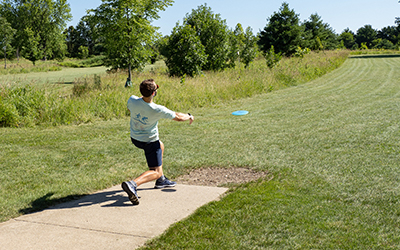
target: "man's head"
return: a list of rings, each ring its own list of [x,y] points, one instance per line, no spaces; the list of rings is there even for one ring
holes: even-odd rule
[[[144,80],[140,85],[140,90],[141,94],[145,97],[150,97],[159,87],[155,82],[153,79],[147,79],[149,80]]]

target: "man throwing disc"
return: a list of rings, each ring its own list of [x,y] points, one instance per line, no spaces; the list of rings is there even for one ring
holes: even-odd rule
[[[129,99],[127,105],[130,112],[130,134],[132,143],[137,147],[144,150],[145,155],[149,169],[138,177],[132,181],[126,181],[121,184],[122,188],[128,195],[130,201],[135,205],[139,205],[139,199],[137,193],[137,187],[144,183],[156,180],[155,188],[173,187],[177,184],[165,177],[163,173],[162,163],[164,148],[164,144],[159,140],[158,125],[158,120],[163,118],[166,119],[171,119],[175,121],[185,121],[189,120],[191,125],[194,119],[194,117],[190,114],[179,113],[172,111],[165,107],[154,103],[153,100],[157,93],[159,87],[153,79],[143,81],[140,85],[140,91],[143,97],[139,97],[132,95]]]

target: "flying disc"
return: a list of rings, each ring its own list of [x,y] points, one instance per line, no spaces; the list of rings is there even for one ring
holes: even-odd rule
[[[245,115],[249,113],[248,111],[244,110],[237,110],[239,111],[234,111],[232,114],[232,115],[239,116]]]

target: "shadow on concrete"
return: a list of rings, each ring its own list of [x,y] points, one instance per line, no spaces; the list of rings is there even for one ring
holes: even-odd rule
[[[41,211],[47,209],[64,209],[84,207],[93,205],[102,204],[101,207],[119,207],[134,206],[129,200],[125,192],[121,189],[122,190],[100,192],[88,195],[70,195],[65,197],[59,198],[51,198],[54,194],[52,191],[43,196],[31,202],[30,206],[28,208],[20,209],[19,212],[23,214],[27,214],[36,212]],[[149,188],[138,188],[138,193],[140,198],[140,191],[153,191],[172,192],[176,192],[176,189],[172,188],[159,189]]]

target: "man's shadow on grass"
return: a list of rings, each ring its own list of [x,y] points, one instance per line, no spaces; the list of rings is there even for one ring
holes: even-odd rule
[[[65,197],[59,198],[52,198],[55,192],[50,192],[43,196],[31,202],[30,206],[26,208],[18,210],[20,213],[25,214],[41,211],[47,209],[61,209],[76,208],[85,207],[98,204],[104,204],[100,207],[121,207],[134,206],[129,200],[127,195],[122,189],[120,190],[99,192],[97,193],[86,195],[70,195]],[[154,190],[154,188],[138,188],[138,192],[143,191],[147,191]],[[161,189],[161,191],[166,192],[175,192],[175,189]],[[140,193],[139,196],[140,199]]]

